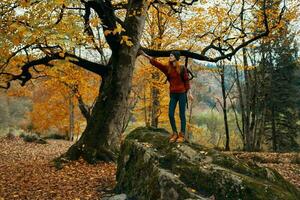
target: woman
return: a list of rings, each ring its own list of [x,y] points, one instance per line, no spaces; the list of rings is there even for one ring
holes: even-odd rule
[[[180,51],[172,51],[170,54],[169,61],[167,65],[165,65],[157,61],[150,56],[141,51],[140,53],[150,60],[150,63],[162,71],[166,75],[168,80],[170,84],[170,91],[169,114],[169,118],[173,133],[170,138],[169,142],[174,143],[172,142],[177,142],[181,143],[185,141],[186,125],[185,108],[187,101],[187,93],[190,100],[193,100],[193,96],[189,90],[190,89],[190,85],[187,71],[184,67],[179,64],[180,55]],[[177,130],[174,115],[177,103],[179,103],[179,113],[181,124],[181,130],[178,134]]]

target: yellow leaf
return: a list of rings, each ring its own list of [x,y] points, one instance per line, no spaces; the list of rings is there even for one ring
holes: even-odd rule
[[[20,35],[24,36],[25,32],[27,31],[25,27],[21,26],[18,28],[18,30]]]
[[[60,58],[61,57],[64,57],[65,53],[63,52],[59,53]]]
[[[117,26],[113,31],[114,36],[115,34],[120,33],[123,31],[125,31],[124,27],[123,29],[122,26],[119,24],[117,24]]]
[[[133,44],[131,41],[126,41],[126,45],[130,47],[134,45]]]
[[[129,37],[125,35],[126,36],[122,36],[122,38],[120,42],[120,44],[123,44],[125,42],[128,47],[129,45],[129,47],[133,46],[133,44],[129,39],[131,38]]]
[[[78,61],[78,59],[76,58],[68,57],[67,56],[66,61]]]
[[[94,18],[90,20],[90,23],[93,27],[97,27],[100,23],[100,22],[99,18]]]
[[[104,33],[105,37],[106,36],[112,33],[112,31],[110,30],[105,30]]]
[[[26,0],[21,0],[20,4],[22,8],[23,7],[28,7],[30,5],[30,1]]]
[[[19,45],[20,41],[21,42],[19,38],[20,37],[14,37],[13,36],[12,41],[14,45]]]
[[[56,0],[54,1],[58,4],[64,4],[64,0]]]

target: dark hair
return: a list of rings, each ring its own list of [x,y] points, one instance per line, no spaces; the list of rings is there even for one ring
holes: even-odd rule
[[[173,51],[169,54],[175,55],[174,56],[178,62],[179,58],[180,60],[180,52],[178,51]]]

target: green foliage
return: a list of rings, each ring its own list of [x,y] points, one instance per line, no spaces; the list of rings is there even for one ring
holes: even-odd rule
[[[299,145],[296,141],[297,135],[299,135],[299,124],[297,124],[297,120],[299,120],[299,101],[300,97],[299,92],[299,64],[296,59],[297,51],[298,51],[294,46],[294,35],[289,33],[284,37],[278,37],[277,40],[272,43],[262,45],[262,49],[267,49],[267,51],[261,54],[267,53],[270,56],[263,57],[261,66],[260,67],[266,71],[268,77],[265,82],[266,86],[266,95],[264,100],[266,103],[266,122],[265,131],[267,144],[271,145],[274,151],[296,151],[300,149]],[[284,33],[288,32],[288,28],[285,26],[278,31]]]
[[[205,142],[205,145],[211,146],[211,145],[215,148],[219,149],[223,149],[224,148],[225,140],[225,133],[223,115],[217,111],[215,110],[207,110],[202,112],[192,120],[202,129],[201,133],[193,133],[194,138],[197,137],[195,134],[201,134],[201,139],[202,137],[201,143]],[[228,113],[228,120],[229,130],[231,130],[230,135],[230,145],[232,149],[241,149],[242,147],[242,140],[239,132],[236,125],[236,122],[234,114],[231,110]]]

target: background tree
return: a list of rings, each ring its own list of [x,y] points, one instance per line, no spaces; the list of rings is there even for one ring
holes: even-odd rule
[[[271,141],[273,151],[278,151],[295,150],[300,149],[295,140],[296,136],[297,137],[299,126],[297,122],[299,115],[297,108],[297,103],[299,99],[299,89],[295,83],[297,82],[296,72],[299,68],[296,55],[297,50],[294,45],[294,34],[289,32],[287,24],[278,30],[278,35],[284,35],[287,37],[279,37],[272,43],[268,43],[266,48],[268,49],[266,58],[268,65],[264,66],[268,74],[266,94],[264,101],[266,101],[266,117],[265,129],[267,141]]]

